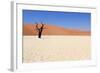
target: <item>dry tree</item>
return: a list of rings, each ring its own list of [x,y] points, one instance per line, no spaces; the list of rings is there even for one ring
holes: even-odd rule
[[[41,38],[42,33],[45,28],[44,27],[45,24],[41,22],[41,24],[36,23],[36,26],[35,27],[38,33],[38,38]]]

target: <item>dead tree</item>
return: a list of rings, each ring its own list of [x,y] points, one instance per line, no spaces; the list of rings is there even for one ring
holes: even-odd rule
[[[38,33],[38,38],[41,38],[42,33],[45,28],[44,27],[45,24],[41,23],[40,26],[37,22],[36,24],[36,29]]]

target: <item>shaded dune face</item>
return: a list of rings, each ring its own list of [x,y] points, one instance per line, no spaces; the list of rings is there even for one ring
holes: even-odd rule
[[[48,24],[44,25],[44,29],[45,28],[42,33],[42,35],[91,35],[91,32],[80,31],[80,30],[69,29],[57,26],[51,25],[46,25]],[[23,35],[27,36],[38,35],[38,30],[37,32],[36,25],[34,24],[23,24]],[[39,26],[41,26],[40,24]]]

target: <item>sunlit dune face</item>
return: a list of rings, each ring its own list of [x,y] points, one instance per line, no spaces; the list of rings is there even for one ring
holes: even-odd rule
[[[45,24],[44,27],[45,28],[42,33],[42,35],[91,35],[91,32],[87,31],[88,32],[84,31],[72,29],[69,29],[61,27],[51,25]],[[26,36],[34,35],[38,35],[37,28],[36,30],[36,25],[34,24],[24,24],[23,27],[23,35],[28,35]],[[38,26],[40,29],[41,25],[41,24],[39,24]]]

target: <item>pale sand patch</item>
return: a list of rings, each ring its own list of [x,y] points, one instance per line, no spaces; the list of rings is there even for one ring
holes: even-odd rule
[[[91,57],[91,37],[89,36],[42,36],[42,38],[40,39],[37,38],[37,36],[23,36],[23,62],[26,63],[37,62],[44,61],[42,62],[47,61],[59,61],[74,60],[83,60],[90,59]]]

